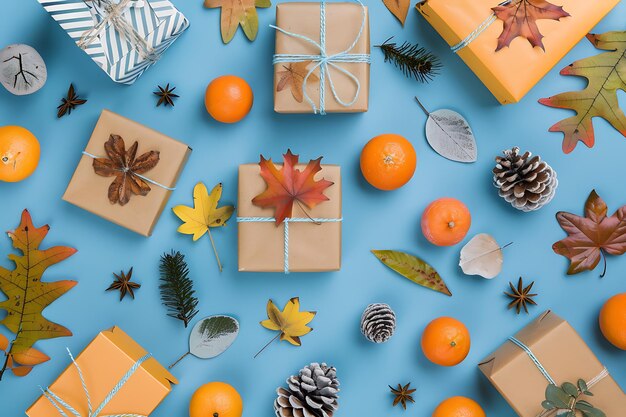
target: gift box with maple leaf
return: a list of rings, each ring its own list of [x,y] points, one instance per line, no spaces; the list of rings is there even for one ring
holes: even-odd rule
[[[452,51],[459,55],[492,93],[500,103],[505,104],[518,102],[614,7],[618,4],[619,0],[588,1],[570,0],[473,0],[421,0],[416,6],[418,10],[451,47]]]
[[[98,121],[70,182],[63,196],[64,200],[117,224],[145,236],[150,236],[170,196],[191,152],[188,146],[163,134],[105,109]]]
[[[519,332],[479,364],[479,368],[520,417],[556,417],[560,416],[595,417],[622,417],[626,408],[626,396],[615,380],[569,323],[552,312],[548,310]]]
[[[238,259],[240,271],[261,272],[314,272],[339,270],[341,266],[341,233],[342,211],[340,166],[321,164],[321,158],[300,165],[298,156],[288,151],[284,156],[284,164],[277,164],[262,157],[260,164],[247,164],[239,166],[238,213]]]

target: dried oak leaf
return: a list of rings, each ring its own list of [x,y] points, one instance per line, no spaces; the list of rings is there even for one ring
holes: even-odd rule
[[[500,5],[492,9],[497,18],[503,22],[503,30],[498,39],[497,51],[509,46],[514,39],[518,37],[526,38],[530,42],[533,47],[539,47],[545,50],[545,48],[542,41],[543,37],[537,25],[537,20],[543,19],[556,20],[570,16],[561,6],[557,6],[545,0],[516,0],[504,5]]]
[[[252,200],[253,204],[264,208],[275,207],[275,221],[278,226],[287,218],[292,216],[294,202],[300,205],[301,203],[311,209],[321,202],[328,201],[328,197],[323,194],[324,190],[331,186],[333,182],[323,179],[316,181],[314,176],[322,170],[321,165],[322,157],[310,161],[302,172],[296,168],[299,158],[289,150],[283,156],[284,161],[283,166],[278,170],[271,159],[267,160],[261,155],[259,165],[261,169],[260,174],[267,184],[267,189]]]
[[[147,182],[142,179],[139,175],[144,173],[155,167],[159,161],[159,151],[150,151],[136,157],[138,145],[137,141],[126,151],[124,141],[121,136],[112,134],[104,146],[108,158],[95,158],[93,162],[93,167],[96,174],[105,177],[115,176],[115,180],[111,184],[108,190],[108,198],[112,205],[118,203],[123,206],[130,200],[131,194],[146,196],[151,189]]]
[[[302,103],[304,96],[304,79],[310,71],[306,68],[313,62],[309,60],[307,61],[295,62],[291,63],[287,66],[283,66],[284,70],[278,71],[277,74],[280,78],[277,84],[276,91],[279,92],[283,90],[288,86],[290,86],[291,93],[297,102]],[[319,82],[319,77],[312,73],[308,77],[307,82]]]
[[[571,275],[587,270],[593,270],[598,264],[602,257],[604,261],[604,270],[601,277],[606,273],[606,254],[621,255],[626,252],[626,205],[622,206],[612,216],[607,217],[607,205],[594,190],[590,194],[585,204],[585,218],[566,212],[558,212],[556,218],[568,237],[553,244],[554,252],[570,259],[570,266],[567,273]]]
[[[597,55],[579,60],[564,68],[559,74],[585,77],[588,81],[587,87],[583,90],[562,93],[548,98],[543,98],[538,101],[547,106],[574,110],[576,114],[553,125],[548,131],[555,132],[562,132],[564,136],[562,147],[564,153],[569,153],[574,150],[579,141],[583,143],[588,147],[594,147],[595,137],[592,119],[596,117],[602,117],[624,136],[626,136],[626,116],[619,106],[617,95],[617,91],[626,89],[626,83],[624,75],[626,71],[626,31],[601,33],[600,35],[590,34],[586,37],[598,49],[608,51]]]
[[[221,7],[221,35],[224,43],[229,43],[234,36],[240,24],[247,38],[252,41],[256,38],[258,31],[258,17],[256,7],[267,8],[271,6],[270,0],[204,0],[204,6],[208,8],[216,8]]]

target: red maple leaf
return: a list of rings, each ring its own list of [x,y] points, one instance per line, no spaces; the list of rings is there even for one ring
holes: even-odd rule
[[[316,181],[314,176],[322,170],[320,161],[322,157],[310,161],[303,171],[296,168],[300,156],[292,154],[289,149],[283,156],[284,163],[280,169],[275,166],[271,159],[267,160],[261,155],[259,165],[261,169],[260,174],[267,184],[267,189],[252,200],[253,204],[264,208],[275,207],[275,217],[277,225],[281,224],[285,218],[291,217],[294,202],[304,204],[311,210],[319,203],[330,200],[322,192],[334,183],[323,179]]]
[[[533,47],[540,47],[545,50],[542,40],[543,36],[539,30],[536,21],[541,19],[558,20],[561,18],[571,16],[561,6],[557,6],[545,0],[518,0],[492,8],[493,11],[497,18],[503,21],[503,30],[498,39],[498,44],[496,52],[507,46],[517,37],[523,37],[527,39]]]

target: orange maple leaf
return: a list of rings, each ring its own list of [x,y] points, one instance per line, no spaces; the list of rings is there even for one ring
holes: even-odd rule
[[[310,210],[318,204],[330,200],[322,192],[334,183],[323,179],[316,181],[315,176],[321,169],[321,157],[310,161],[302,172],[296,168],[299,158],[289,150],[283,156],[284,164],[279,170],[270,159],[266,160],[261,154],[260,159],[261,176],[265,180],[267,187],[265,191],[257,196],[252,200],[253,204],[264,208],[275,207],[275,219],[277,225],[281,224],[285,218],[292,217],[293,202],[305,204]]]
[[[536,21],[541,19],[556,20],[570,16],[561,6],[557,6],[545,0],[518,0],[492,8],[493,11],[497,18],[503,21],[503,30],[498,40],[496,52],[507,46],[517,37],[523,37],[527,39],[533,47],[539,47],[545,50],[542,40],[543,36],[539,30]]]

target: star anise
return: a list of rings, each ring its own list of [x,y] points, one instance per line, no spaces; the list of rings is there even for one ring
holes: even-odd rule
[[[169,105],[174,107],[174,103],[173,99],[180,96],[172,92],[177,88],[175,87],[170,89],[169,82],[165,88],[158,86],[159,91],[152,92],[159,97],[159,99],[156,106],[159,107],[162,103],[166,107]]]
[[[150,151],[136,157],[138,145],[137,141],[126,151],[123,138],[118,135],[111,134],[104,146],[108,158],[95,158],[93,162],[93,167],[96,174],[101,176],[108,177],[115,176],[116,178],[111,184],[108,190],[108,195],[109,201],[113,204],[118,203],[123,206],[130,200],[131,194],[146,196],[151,189],[147,182],[140,175],[155,167],[159,161],[159,151]]]
[[[114,273],[115,280],[105,291],[116,290],[120,291],[120,301],[124,298],[127,293],[134,299],[134,290],[138,289],[142,286],[137,283],[131,281],[132,277],[133,269],[132,266],[126,275],[122,270],[119,275]]]
[[[407,402],[415,403],[412,395],[417,389],[410,389],[410,383],[405,384],[403,387],[400,383],[396,389],[389,385],[391,392],[395,397],[393,402],[393,406],[400,404],[406,411],[406,406]]]
[[[88,101],[77,96],[74,89],[73,84],[70,84],[69,91],[68,89],[67,97],[61,99],[61,104],[57,108],[58,110],[57,117],[60,118],[65,115],[70,115],[72,110],[81,105],[85,104]]]
[[[512,291],[503,293],[512,299],[508,306],[509,310],[515,306],[517,314],[520,314],[522,307],[528,315],[528,305],[537,305],[533,298],[539,294],[530,292],[534,284],[534,280],[530,285],[524,286],[522,278],[520,277],[516,288],[511,281],[509,284]]]

